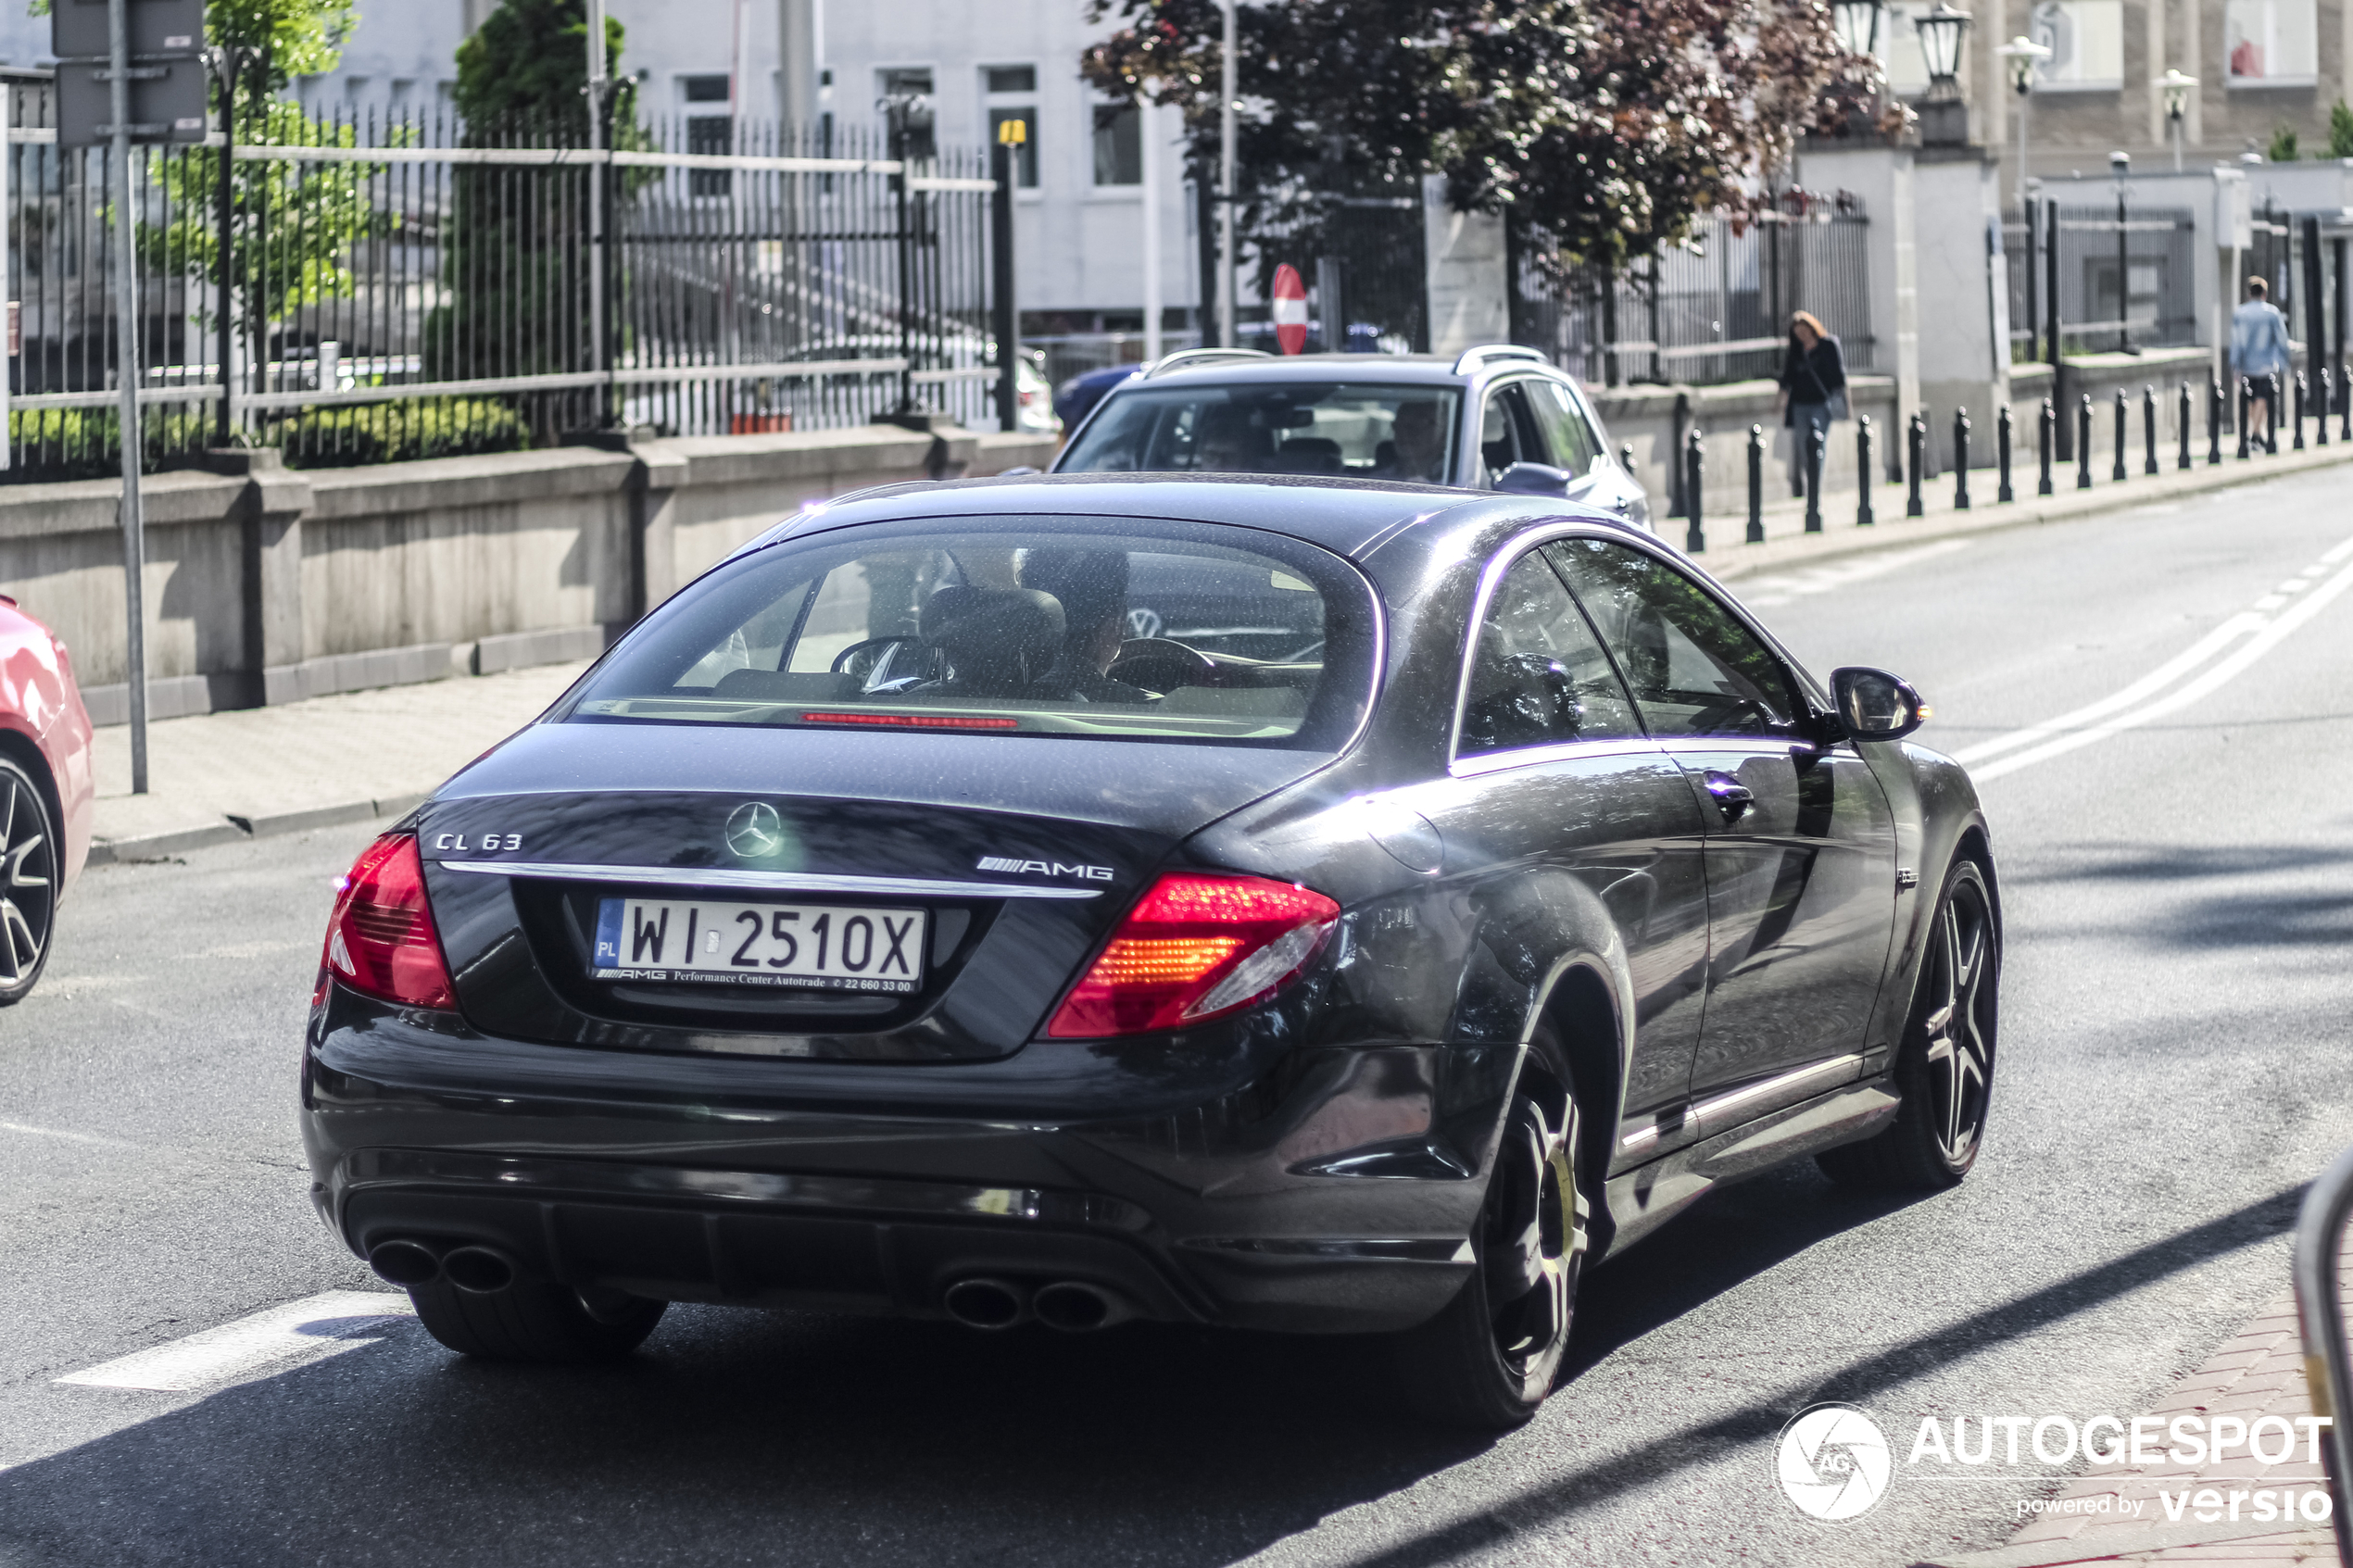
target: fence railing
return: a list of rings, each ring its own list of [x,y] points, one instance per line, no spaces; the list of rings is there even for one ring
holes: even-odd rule
[[[2186,208],[2063,207],[2045,201],[2004,222],[2013,354],[2022,358],[2049,358],[2051,326],[2057,320],[2059,353],[2073,355],[2195,345],[2200,329],[2196,274],[2196,219]]]
[[[279,104],[240,119],[237,144],[135,150],[145,465],[170,468],[225,442],[277,445],[302,467],[519,448],[614,425],[695,435],[861,423],[912,403],[993,426],[996,346],[988,328],[990,182],[982,153],[943,149],[917,162],[852,132],[818,135],[739,121],[717,143],[703,125],[627,127],[615,151],[588,151],[573,133],[522,124],[484,127],[446,119],[335,119]],[[105,149],[56,146],[46,88],[16,88],[8,114],[8,296],[22,301],[22,348],[11,397],[13,481],[110,473],[118,466]]]
[[[1794,192],[1780,204],[1752,214],[1709,214],[1691,241],[1615,278],[1597,269],[1561,270],[1541,245],[1524,241],[1513,245],[1513,336],[1592,383],[1612,385],[1649,381],[1712,384],[1779,375],[1791,313],[1810,310],[1841,340],[1850,370],[1869,370],[1873,362],[1868,274],[1868,219],[1850,198],[1813,198]]]

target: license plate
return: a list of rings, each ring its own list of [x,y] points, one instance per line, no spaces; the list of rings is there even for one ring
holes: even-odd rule
[[[928,920],[921,909],[881,909],[608,897],[601,900],[590,975],[598,980],[678,982],[908,994],[919,989]]]

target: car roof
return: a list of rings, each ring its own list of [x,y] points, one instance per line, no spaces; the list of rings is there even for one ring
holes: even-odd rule
[[[863,522],[964,515],[1023,513],[1040,515],[1158,518],[1258,528],[1296,536],[1343,556],[1358,557],[1367,546],[1417,523],[1476,528],[1506,516],[1576,518],[1623,530],[1624,522],[1599,510],[1527,496],[1395,482],[1311,476],[1169,473],[1035,475],[909,483],[862,491],[813,508],[754,544]]]
[[[1237,381],[1327,383],[1336,380],[1460,387],[1478,372],[1456,373],[1453,358],[1426,355],[1312,354],[1278,358],[1214,359],[1193,366],[1182,366],[1125,383],[1126,390],[1224,383]],[[1531,359],[1509,361],[1514,368],[1546,369]]]

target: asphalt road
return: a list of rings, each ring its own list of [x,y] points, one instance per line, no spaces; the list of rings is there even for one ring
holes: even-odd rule
[[[1906,1446],[1923,1415],[2134,1412],[2282,1289],[2295,1193],[2352,1135],[2353,593],[2303,613],[2353,558],[2302,576],[2353,532],[2334,470],[2133,513],[1744,582],[1740,588],[1816,667],[1876,662],[1917,680],[1938,709],[1926,738],[1962,753],[2123,691],[2214,633],[2213,657],[2082,727],[2012,746],[1983,787],[2001,857],[2009,942],[1994,1122],[1978,1171],[1956,1192],[1906,1202],[1847,1196],[1804,1167],[1723,1194],[1588,1281],[1570,1374],[1530,1428],[1494,1442],[1422,1431],[1394,1417],[1352,1347],[1130,1326],[1090,1338],[680,1307],[628,1363],[592,1371],[526,1371],[460,1361],[405,1321],[371,1324],[232,1380],[172,1393],[61,1384],[57,1379],[325,1290],[383,1291],[313,1220],[292,1120],[296,1043],[333,880],[367,835],[348,829],[91,872],[71,898],[45,985],[0,1025],[0,1564],[588,1563],[1306,1563],[1401,1568],[1453,1562],[1881,1564],[2005,1538],[2018,1501],[2055,1484],[2051,1465],[1990,1465],[1942,1484],[1907,1472],[1860,1521],[1831,1528],[1799,1516],[1777,1488],[1769,1453],[1781,1423],[1817,1399],[1856,1402]]]

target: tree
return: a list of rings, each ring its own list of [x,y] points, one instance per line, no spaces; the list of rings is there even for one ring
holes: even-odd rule
[[[2339,97],[2330,110],[2329,144],[2328,156],[2333,158],[2353,157],[2353,110],[2345,98]]]
[[[2297,132],[2292,128],[2283,126],[2275,130],[2267,151],[2267,158],[2273,162],[2296,162],[2299,156]]]
[[[1822,0],[1298,0],[1239,10],[1238,148],[1246,227],[1313,221],[1320,193],[1347,182],[1394,185],[1429,172],[1442,173],[1456,208],[1507,214],[1553,236],[1565,262],[1620,267],[1686,236],[1700,215],[1776,175],[1801,134],[1843,134],[1881,84],[1876,63],[1841,49]],[[1216,0],[1090,0],[1092,20],[1117,13],[1126,25],[1083,57],[1082,72],[1101,90],[1182,107],[1197,169],[1214,166],[1220,17]]]

